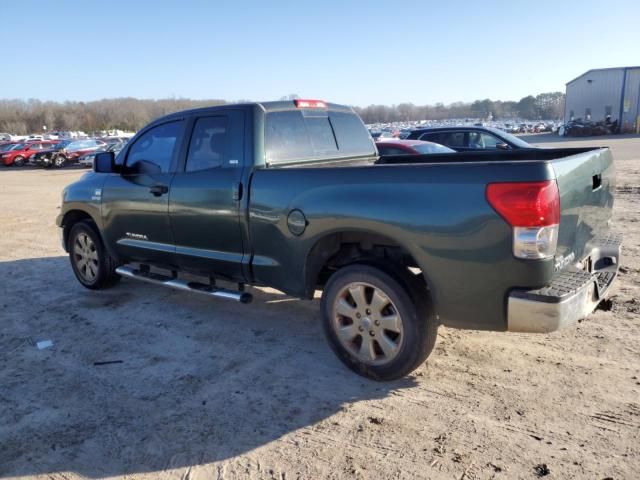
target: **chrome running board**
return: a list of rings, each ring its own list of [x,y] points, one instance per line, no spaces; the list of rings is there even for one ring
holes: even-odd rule
[[[177,278],[173,278],[150,272],[142,271],[129,266],[121,266],[116,269],[116,273],[124,277],[138,280],[179,290],[197,293],[212,297],[228,299],[237,301],[241,303],[250,303],[253,299],[251,293],[230,290],[196,282],[191,282]]]

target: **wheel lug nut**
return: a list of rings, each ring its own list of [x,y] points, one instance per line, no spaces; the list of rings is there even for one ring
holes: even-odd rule
[[[370,331],[369,332],[370,336],[373,336],[371,337],[375,336],[375,332],[372,330]]]
[[[366,309],[366,314],[369,315],[371,314],[371,310],[370,309]]]
[[[360,312],[356,313],[356,318],[360,319],[361,318],[361,314],[359,313]]]
[[[362,332],[364,331],[364,328],[361,326],[359,326],[358,329],[361,333]]]
[[[375,320],[374,324],[377,326],[381,325],[380,324],[380,321],[379,320]]]

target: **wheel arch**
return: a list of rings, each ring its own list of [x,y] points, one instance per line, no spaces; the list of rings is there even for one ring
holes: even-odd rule
[[[422,282],[425,290],[431,290],[432,284],[427,272],[423,271],[409,248],[391,237],[370,231],[354,229],[328,233],[317,240],[309,251],[305,261],[305,294],[306,298],[312,298],[316,289],[324,285],[330,276],[341,267],[357,263],[363,263],[382,266],[399,271],[403,269],[411,270],[415,277]]]
[[[76,209],[72,209],[65,213],[60,225],[63,230],[63,243],[65,250],[67,249],[69,234],[74,225],[82,221],[90,220],[95,226],[95,230],[100,236],[104,244],[104,239],[102,239],[102,235],[99,229],[97,220],[90,214],[84,210]]]

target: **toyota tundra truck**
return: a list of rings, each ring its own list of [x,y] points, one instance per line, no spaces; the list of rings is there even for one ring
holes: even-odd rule
[[[300,100],[228,105],[179,112],[160,118],[139,131],[116,157],[111,151],[97,154],[92,171],[64,189],[58,224],[74,274],[82,285],[92,290],[110,287],[123,277],[244,303],[253,298],[245,286],[269,286],[296,298],[312,299],[319,290],[322,325],[329,343],[341,361],[357,373],[379,381],[403,377],[423,363],[433,349],[439,325],[464,329],[546,333],[569,325],[589,315],[608,292],[616,276],[620,259],[621,238],[609,230],[614,190],[614,164],[609,148],[555,148],[414,155],[380,156],[365,126],[352,108],[316,100]]]

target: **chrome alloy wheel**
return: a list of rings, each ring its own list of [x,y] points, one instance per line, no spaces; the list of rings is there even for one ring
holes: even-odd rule
[[[95,243],[93,241],[86,233],[81,233],[76,236],[73,249],[74,260],[77,270],[86,282],[90,283],[94,282],[97,276],[99,267],[98,258],[98,254]]]
[[[349,284],[342,289],[336,298],[333,308],[333,320],[332,325],[340,342],[348,351],[362,362],[371,365],[383,365],[392,361],[399,353],[404,339],[402,320],[398,310],[388,296],[380,289],[370,284],[359,282]]]

